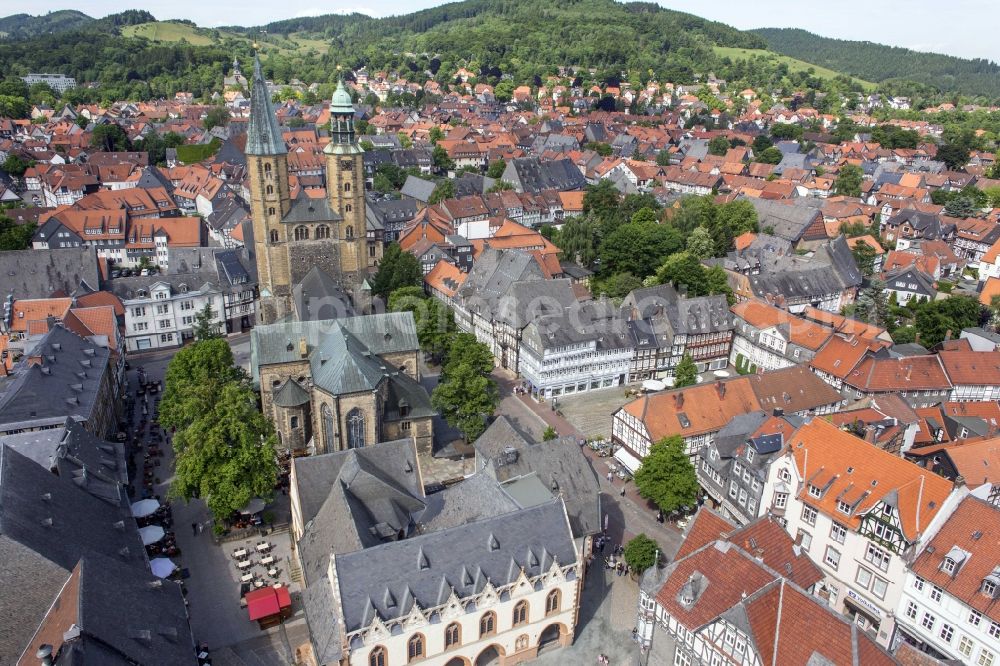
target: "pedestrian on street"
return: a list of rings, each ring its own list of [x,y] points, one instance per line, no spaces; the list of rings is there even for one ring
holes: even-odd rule
[[[607,479],[609,483],[613,483],[613,476],[612,472],[609,471],[607,474]]]
[[[623,486],[620,491],[620,495],[621,497],[625,497],[626,491],[625,487]]]
[[[193,532],[193,536],[197,536],[198,532],[198,524],[196,523],[192,523],[191,525]]]

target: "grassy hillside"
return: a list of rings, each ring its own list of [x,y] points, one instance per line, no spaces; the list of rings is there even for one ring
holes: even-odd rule
[[[157,21],[122,28],[121,32],[124,37],[143,38],[154,42],[175,43],[183,41],[196,46],[219,45],[231,39],[236,39],[249,43],[248,35],[235,32],[229,29],[211,29],[201,28],[185,23],[170,21]],[[329,41],[305,35],[291,34],[289,35],[275,35],[268,38],[266,43],[262,44],[262,51],[266,54],[269,50],[288,54],[292,53],[322,55],[329,49]]]
[[[829,79],[844,75],[840,72],[808,62],[763,49],[752,49],[716,46],[712,50],[721,57],[727,57],[733,60],[744,59],[751,60],[762,58],[772,62],[786,65],[791,72],[808,72],[812,69],[812,74],[820,78]],[[868,90],[874,89],[877,84],[855,77],[851,77],[853,81]]]
[[[984,59],[964,59],[945,55],[921,52],[862,41],[851,41],[828,38],[797,29],[765,28],[751,31],[767,41],[772,50],[785,55],[801,59],[871,81],[880,82],[907,80],[931,87],[941,92],[955,92],[971,96],[985,96],[993,99],[1000,98],[1000,65]]]

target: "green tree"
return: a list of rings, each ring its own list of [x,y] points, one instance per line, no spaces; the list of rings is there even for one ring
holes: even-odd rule
[[[388,309],[393,312],[408,311],[413,313],[419,343],[422,350],[438,361],[445,353],[451,343],[455,330],[453,316],[450,308],[438,299],[426,297],[421,287],[409,286],[394,290],[390,295],[388,301]]]
[[[690,293],[697,291],[699,283],[704,279],[704,271],[697,257],[688,252],[678,252],[668,257],[656,273],[659,284],[671,283],[675,288],[686,289]]]
[[[127,135],[121,127],[113,123],[111,124],[98,125],[94,128],[91,138],[91,147],[95,148],[102,151],[128,151],[131,147]]]
[[[550,425],[545,428],[542,434],[543,441],[549,441],[554,440],[558,438],[558,434],[554,428]]]
[[[759,153],[755,153],[755,162],[775,165],[782,161],[783,155],[779,149],[772,146],[764,150]]]
[[[256,394],[249,386],[230,381],[223,386],[216,402],[194,421],[174,434],[175,471],[170,490],[170,495],[187,501],[197,497],[204,499],[217,524],[230,517],[255,497],[270,499],[277,479],[276,437],[270,422],[258,411]]]
[[[364,152],[370,152],[374,150],[374,144],[370,140],[366,139],[362,139],[359,143],[360,146]]]
[[[939,147],[936,155],[936,159],[945,163],[948,168],[954,170],[962,169],[967,165],[969,158],[969,147],[960,143],[947,143]]]
[[[410,253],[402,251],[397,243],[392,243],[385,250],[377,272],[372,285],[373,293],[385,299],[394,291],[402,287],[413,286],[418,287],[423,284],[423,273],[416,257]]]
[[[670,152],[666,150],[660,150],[656,156],[656,164],[659,166],[669,166],[671,162]]]
[[[496,179],[501,179],[506,168],[506,164],[503,159],[497,159],[489,164],[486,175],[491,178]]]
[[[196,342],[180,349],[171,359],[165,375],[163,395],[159,405],[159,421],[164,427],[182,430],[207,413],[218,400],[224,385],[248,380],[242,369],[235,366],[231,348],[224,339],[216,338]]]
[[[709,141],[708,148],[709,154],[717,156],[725,156],[731,146],[728,139],[724,136],[719,135],[714,137]]]
[[[629,272],[611,274],[607,279],[601,280],[593,285],[593,292],[599,294],[604,294],[613,299],[621,299],[628,295],[630,292],[643,286],[642,280]]]
[[[10,153],[0,166],[0,170],[4,171],[14,177],[21,178],[27,169],[34,165],[34,161],[25,160],[14,153]]]
[[[391,192],[395,189],[390,179],[384,173],[376,173],[373,179],[373,189],[378,192],[383,194]]]
[[[0,117],[20,119],[29,117],[31,106],[25,98],[16,96],[0,94]]]
[[[675,369],[675,375],[674,388],[680,388],[696,385],[698,376],[698,369],[690,354],[685,353]]]
[[[574,216],[566,219],[560,232],[557,245],[560,249],[560,260],[565,261],[571,261],[585,267],[591,266],[598,257],[598,222],[591,216],[578,217]]]
[[[455,198],[455,192],[454,183],[450,180],[446,179],[439,182],[435,187],[428,201],[431,206],[445,200]]]
[[[436,146],[439,141],[445,137],[444,133],[440,127],[435,126],[430,129],[428,133],[428,137],[432,145]]]
[[[862,175],[861,167],[851,164],[845,164],[840,170],[834,184],[834,189],[837,194],[852,197],[860,197],[861,193]]]
[[[602,179],[597,184],[588,186],[583,199],[583,210],[584,214],[592,213],[597,219],[602,221],[613,216],[622,201],[618,191],[608,179]]]
[[[762,152],[773,146],[773,141],[766,135],[757,135],[752,144],[752,149],[755,154]]]
[[[228,109],[223,106],[217,106],[211,108],[206,114],[203,122],[206,132],[216,127],[224,127],[229,124],[230,116]]]
[[[878,255],[874,247],[863,241],[858,241],[852,249],[852,253],[857,264],[862,273],[865,277],[869,277],[873,274],[875,261]]]
[[[11,218],[4,215],[0,214],[0,250],[24,250],[29,248],[35,231],[37,226],[33,223],[19,225]]]
[[[855,305],[854,318],[883,328],[886,323],[888,312],[888,302],[886,297],[885,282],[876,276],[869,278],[868,284],[859,294]]]
[[[455,336],[448,353],[448,360],[441,375],[440,381],[433,391],[431,397],[432,405],[441,412],[447,423],[461,431],[467,441],[473,441],[485,431],[488,419],[495,411],[499,401],[499,393],[495,382],[488,372],[493,370],[492,356],[486,347],[467,334],[460,334]],[[489,356],[489,369],[483,373],[484,365],[480,360]]]
[[[449,156],[446,150],[441,145],[435,145],[432,152],[432,156],[434,168],[443,171],[455,168],[455,163]]]
[[[659,551],[658,543],[642,532],[626,544],[623,555],[631,571],[640,576],[647,569],[656,564]]]
[[[213,339],[222,337],[219,323],[215,322],[216,312],[214,312],[210,302],[206,304],[195,316],[193,331],[195,339],[200,341]]]
[[[623,273],[630,273],[641,279],[653,274],[664,258],[683,248],[683,237],[675,228],[653,222],[623,224],[613,231],[600,245],[601,269],[602,274]]]
[[[391,292],[388,298],[387,306],[389,311],[393,312],[408,311],[412,312],[415,307],[423,304],[427,297],[421,286],[406,286],[395,289]]]
[[[803,128],[799,125],[783,123],[776,123],[771,126],[770,131],[772,138],[780,140],[800,140],[803,135]]]
[[[967,218],[975,214],[975,206],[973,201],[969,198],[965,196],[958,196],[950,199],[944,204],[944,213],[952,217]]]
[[[686,250],[698,259],[708,258],[714,256],[716,250],[715,241],[707,229],[703,227],[698,227],[689,236],[687,240]]]
[[[685,507],[692,508],[696,505],[699,489],[697,477],[681,435],[671,435],[654,443],[635,475],[635,482],[641,496],[652,501],[667,515]]]
[[[510,182],[503,180],[497,180],[486,192],[487,194],[491,194],[499,192],[514,190],[514,186]]]
[[[959,295],[942,300],[923,304],[918,307],[915,317],[915,328],[920,334],[921,343],[928,348],[943,341],[948,331],[957,337],[961,330],[968,327],[979,326],[983,313],[983,308],[975,297]]]
[[[407,149],[412,148],[412,141],[409,136],[402,132],[397,133],[397,137],[399,140],[402,148]]]
[[[611,155],[613,151],[612,147],[610,144],[603,142],[586,142],[583,147],[586,150],[591,150],[603,157],[607,157]]]

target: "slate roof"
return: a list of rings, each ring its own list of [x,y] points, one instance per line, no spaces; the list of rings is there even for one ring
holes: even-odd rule
[[[247,142],[245,150],[246,155],[258,155],[263,156],[282,155],[287,153],[281,130],[273,110],[267,86],[261,70],[259,58],[255,55],[250,98],[250,115],[247,131]]]
[[[327,197],[317,198],[309,197],[304,190],[300,190],[298,196],[294,199],[288,213],[280,220],[285,224],[314,223],[325,222],[342,221],[343,217],[337,212],[330,208]]]
[[[293,300],[297,320],[305,321],[329,320],[354,316],[355,312],[349,298],[336,280],[318,266],[313,266],[299,282],[293,286]]]
[[[599,481],[595,472],[572,437],[539,442],[531,442],[515,430],[506,416],[499,416],[473,445],[478,456],[488,461],[480,474],[487,473],[501,483],[534,474],[552,496],[561,496],[564,501],[574,535],[580,537],[602,531]]]
[[[515,250],[499,250],[492,248],[486,248],[477,259],[462,286],[457,290],[455,298],[467,307],[476,303],[480,308],[493,312],[497,300],[508,293],[515,282],[545,279],[542,271],[534,257],[526,252]]]
[[[310,402],[310,393],[304,388],[294,379],[288,378],[277,390],[273,392],[273,400],[276,405],[283,407],[296,407]]]
[[[3,296],[12,292],[15,298],[48,298],[55,292],[60,291],[69,294],[84,293],[98,290],[100,286],[100,275],[96,248],[81,247],[25,251],[0,251],[0,281],[3,285]]]
[[[547,189],[553,189],[561,191],[583,189],[586,185],[586,179],[573,161],[567,158],[550,161],[542,161],[536,157],[514,158],[508,162],[508,168],[512,168],[516,175],[518,187],[523,191],[534,193]]]
[[[402,196],[410,198],[424,203],[428,202],[436,186],[434,182],[412,175],[408,175],[400,192]]]
[[[760,228],[772,227],[776,236],[783,238],[794,243],[800,240],[808,227],[822,216],[818,209],[800,205],[783,203],[767,199],[751,198],[749,200],[757,211]]]
[[[251,340],[251,375],[259,382],[259,365],[288,362],[299,358],[299,339],[305,336],[310,354],[337,330],[348,332],[363,348],[357,350],[362,353],[365,349],[376,355],[420,349],[412,312],[398,312],[349,317],[337,320],[325,320],[286,322],[258,326],[253,329]]]
[[[76,478],[58,477],[35,462],[6,446],[0,446],[0,559],[3,563],[0,590],[0,615],[6,619],[0,633],[0,662],[11,663],[26,645],[70,572],[83,556],[96,552],[140,570],[146,565],[146,555],[126,501],[116,506],[96,498],[77,486]]]
[[[104,373],[108,371],[110,350],[93,343],[56,324],[25,355],[12,377],[0,383],[0,427],[40,420],[64,422],[67,416],[80,421],[87,421],[92,417]],[[28,365],[28,358],[37,355],[41,355],[41,364]]]
[[[576,562],[577,554],[562,502],[557,500],[520,511],[373,547],[362,551],[335,556],[334,562],[337,572],[345,625],[349,632],[367,627],[377,615],[384,620],[403,617],[412,610],[414,603],[424,609],[445,605],[454,591],[459,599],[481,593],[488,583],[498,588],[515,582],[523,569],[529,578],[549,571],[554,562],[566,566]]]

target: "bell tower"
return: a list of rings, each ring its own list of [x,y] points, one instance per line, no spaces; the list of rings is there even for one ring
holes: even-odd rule
[[[365,187],[363,156],[364,151],[356,140],[354,121],[354,110],[350,96],[340,80],[331,101],[330,111],[331,119],[330,134],[331,140],[324,150],[326,157],[326,182],[329,208],[342,218],[338,229],[341,269],[345,285],[357,302],[358,292],[368,273],[369,243],[367,237]],[[378,249],[373,245],[373,250],[379,254]]]
[[[255,54],[252,84],[250,95],[251,111],[248,124],[246,150],[248,175],[251,195],[251,210],[254,234],[254,245],[260,291],[260,309],[258,323],[271,323],[291,312],[291,279],[287,245],[289,241],[287,225],[280,223],[291,207],[287,161],[287,150],[269,98],[267,86],[262,73],[259,59]]]

